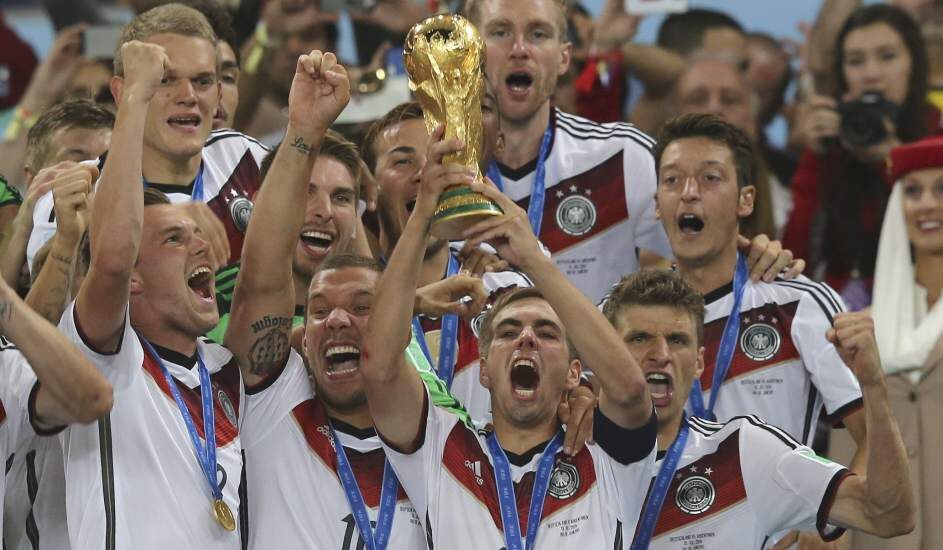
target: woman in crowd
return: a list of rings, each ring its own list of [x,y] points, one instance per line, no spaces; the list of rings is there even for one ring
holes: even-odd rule
[[[859,8],[847,20],[837,38],[835,72],[838,77],[838,87],[830,97],[815,95],[808,97],[796,124],[805,149],[792,182],[793,208],[783,237],[784,244],[798,256],[810,260],[813,276],[824,280],[840,291],[850,309],[860,309],[870,304],[870,288],[874,270],[877,237],[889,191],[884,175],[885,158],[893,147],[916,140],[937,130],[940,113],[927,104],[927,55],[919,28],[906,12],[893,6],[879,4]],[[879,114],[878,124],[853,123],[841,106],[870,96],[877,91],[884,100],[869,110]]]
[[[917,508],[916,528],[912,533],[887,541],[855,533],[852,548],[859,550],[927,550],[943,548],[943,502],[939,499],[943,484],[938,465],[943,464],[943,435],[937,423],[943,415],[943,283],[943,137],[933,137],[895,149],[891,155],[891,179],[897,181],[889,199],[880,236],[874,280],[874,299],[872,309],[878,346],[887,376],[887,385],[892,411],[899,425],[909,458]],[[833,432],[832,455],[838,460],[852,455],[854,446],[842,429]]]

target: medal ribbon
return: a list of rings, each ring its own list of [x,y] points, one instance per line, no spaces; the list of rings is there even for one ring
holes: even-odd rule
[[[199,169],[193,184],[193,189],[191,193],[191,201],[198,202],[204,202],[204,196],[203,173],[204,167],[201,161]],[[147,180],[142,178],[146,189],[149,185]]]
[[[500,507],[505,541],[507,550],[532,550],[534,547],[556,455],[562,446],[564,432],[560,430],[548,444],[540,458],[534,480],[528,516],[526,543],[522,542],[519,517],[513,482],[507,457],[493,431],[487,436],[487,444],[492,460]]]
[[[648,550],[654,530],[670,485],[676,471],[678,463],[682,455],[689,433],[689,427],[683,412],[678,435],[668,450],[655,479],[654,484],[644,506],[636,537],[629,550]]]
[[[437,363],[433,363],[430,351],[418,316],[414,317],[412,321],[413,332],[423,352],[430,364],[434,364],[438,376],[444,383],[447,388],[451,388],[455,366],[458,337],[459,317],[455,314],[446,314],[442,316],[439,345],[439,357]],[[450,251],[446,279],[458,273],[459,267],[458,261]]]
[[[350,464],[343,447],[332,425],[328,422],[337,458],[337,473],[344,489],[347,501],[351,509],[362,540],[368,550],[384,550],[388,545],[392,526],[399,484],[398,480],[388,460],[384,460],[384,468],[379,511],[375,531],[371,524],[365,503]]]
[[[549,154],[553,133],[553,126],[549,125],[543,135],[538,156],[535,178],[532,187],[528,208],[528,218],[535,235],[540,236],[545,199],[546,187],[545,183],[546,171],[546,160]],[[502,177],[496,161],[492,161],[487,171],[488,176],[503,193],[504,190]]]
[[[713,421],[717,420],[713,410],[736,349],[740,325],[740,310],[744,291],[748,276],[745,258],[738,252],[733,284],[733,304],[726,322],[716,358],[708,407],[704,406],[702,387],[699,379],[694,380],[689,398],[689,402],[694,416]]]
[[[197,349],[197,359],[200,382],[201,403],[202,407],[205,447],[201,442],[191,415],[183,400],[175,380],[162,360],[148,341],[139,334],[137,334],[143,346],[159,366],[185,423],[199,463],[212,492],[214,499],[222,500],[223,496],[217,480],[216,436],[215,431],[215,419],[213,401],[213,395],[209,373]]]

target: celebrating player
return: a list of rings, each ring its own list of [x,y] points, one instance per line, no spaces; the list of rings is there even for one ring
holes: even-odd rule
[[[378,287],[375,303],[367,328],[360,367],[365,381],[369,406],[391,462],[425,527],[430,546],[456,548],[522,548],[522,533],[536,548],[573,547],[599,548],[622,547],[623,530],[633,532],[654,451],[654,417],[648,391],[640,371],[602,315],[543,254],[523,211],[494,187],[473,183],[472,174],[464,166],[442,163],[443,155],[461,143],[441,140],[441,127],[430,150],[416,205]],[[432,405],[417,375],[403,363],[400,351],[407,341],[415,287],[435,204],[444,186],[465,183],[499,203],[506,214],[480,224],[466,234],[472,247],[491,240],[500,255],[533,279],[536,289],[513,290],[500,297],[481,326],[481,383],[491,391],[494,430],[481,431]],[[582,365],[576,354],[594,369],[603,390],[595,418],[595,445],[559,456],[564,440],[556,409],[567,391],[577,386]],[[523,525],[518,515],[518,503],[528,512]]]
[[[72,548],[239,548],[243,459],[239,435],[240,418],[244,415],[243,382],[254,384],[261,380],[275,347],[257,346],[259,338],[250,338],[250,327],[239,323],[232,352],[197,338],[215,325],[218,317],[214,296],[213,269],[230,256],[224,228],[201,201],[174,206],[156,190],[128,184],[140,178],[148,129],[179,147],[189,140],[170,140],[173,134],[210,120],[191,116],[154,121],[155,108],[169,104],[193,105],[193,89],[215,84],[215,72],[191,74],[186,63],[180,67],[168,52],[198,51],[204,44],[214,51],[204,38],[157,33],[144,42],[132,40],[121,45],[124,75],[113,83],[118,101],[118,114],[111,149],[97,189],[91,227],[92,265],[75,301],[65,314],[61,326],[116,387],[116,406],[111,417],[96,429],[72,428],[66,440],[67,508]],[[297,122],[286,134],[308,175],[322,135],[346,103],[348,91],[345,71],[317,53],[300,59],[291,115]],[[245,296],[244,312],[262,308],[271,295]]]
[[[161,45],[170,60],[171,70],[159,93],[151,103],[147,116],[141,174],[125,182],[144,180],[147,185],[163,192],[175,203],[193,200],[207,203],[212,211],[224,224],[229,251],[220,259],[222,267],[238,260],[254,196],[260,185],[259,164],[268,150],[252,138],[231,130],[211,131],[221,94],[221,84],[217,69],[219,60],[215,34],[205,17],[194,9],[178,4],[165,4],[136,16],[121,35],[120,45],[134,40]],[[34,220],[43,222],[31,236],[28,250],[31,257],[54,232],[54,224],[45,223],[52,219],[52,201],[37,204]],[[115,76],[111,83],[112,95],[120,101],[125,70],[136,70],[119,49],[115,58]]]
[[[658,414],[658,450],[665,455],[660,458],[632,549],[676,550],[695,540],[703,550],[731,550],[763,548],[775,533],[788,529],[817,530],[823,539],[832,540],[848,528],[888,537],[910,532],[914,523],[914,504],[904,447],[889,406],[871,319],[860,313],[838,313],[833,327],[824,335],[861,383],[868,432],[871,438],[867,458],[870,467],[867,477],[854,475],[840,465],[820,457],[780,429],[752,415],[739,415],[722,424],[687,416],[684,411],[689,393],[706,366],[702,297],[675,273],[647,270],[625,278],[612,292],[603,309],[645,374]],[[665,393],[666,380],[671,380],[670,390]]]
[[[680,275],[705,297],[705,369],[691,391],[690,409],[694,417],[722,421],[752,413],[777,426],[802,443],[809,446],[823,405],[831,423],[844,423],[858,444],[858,453],[852,464],[856,472],[863,473],[866,450],[866,430],[860,390],[852,373],[844,365],[837,350],[823,335],[844,307],[838,295],[825,284],[813,282],[801,276],[793,280],[753,281],[747,276],[746,258],[737,252],[738,222],[752,211],[755,190],[751,184],[751,144],[741,130],[713,115],[691,114],[670,121],[663,130],[654,154],[659,166],[658,213],[671,242]],[[663,378],[653,394],[654,398],[669,396],[678,388],[670,375]]]

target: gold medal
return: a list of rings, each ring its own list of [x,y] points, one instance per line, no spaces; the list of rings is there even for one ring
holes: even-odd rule
[[[228,505],[221,499],[215,499],[213,503],[213,515],[216,520],[222,527],[228,531],[234,531],[236,527],[235,519]]]

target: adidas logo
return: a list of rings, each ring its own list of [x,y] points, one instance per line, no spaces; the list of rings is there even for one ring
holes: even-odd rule
[[[464,464],[474,475],[476,479],[476,483],[480,486],[483,486],[484,481],[481,475],[481,461],[474,461],[466,460]]]

